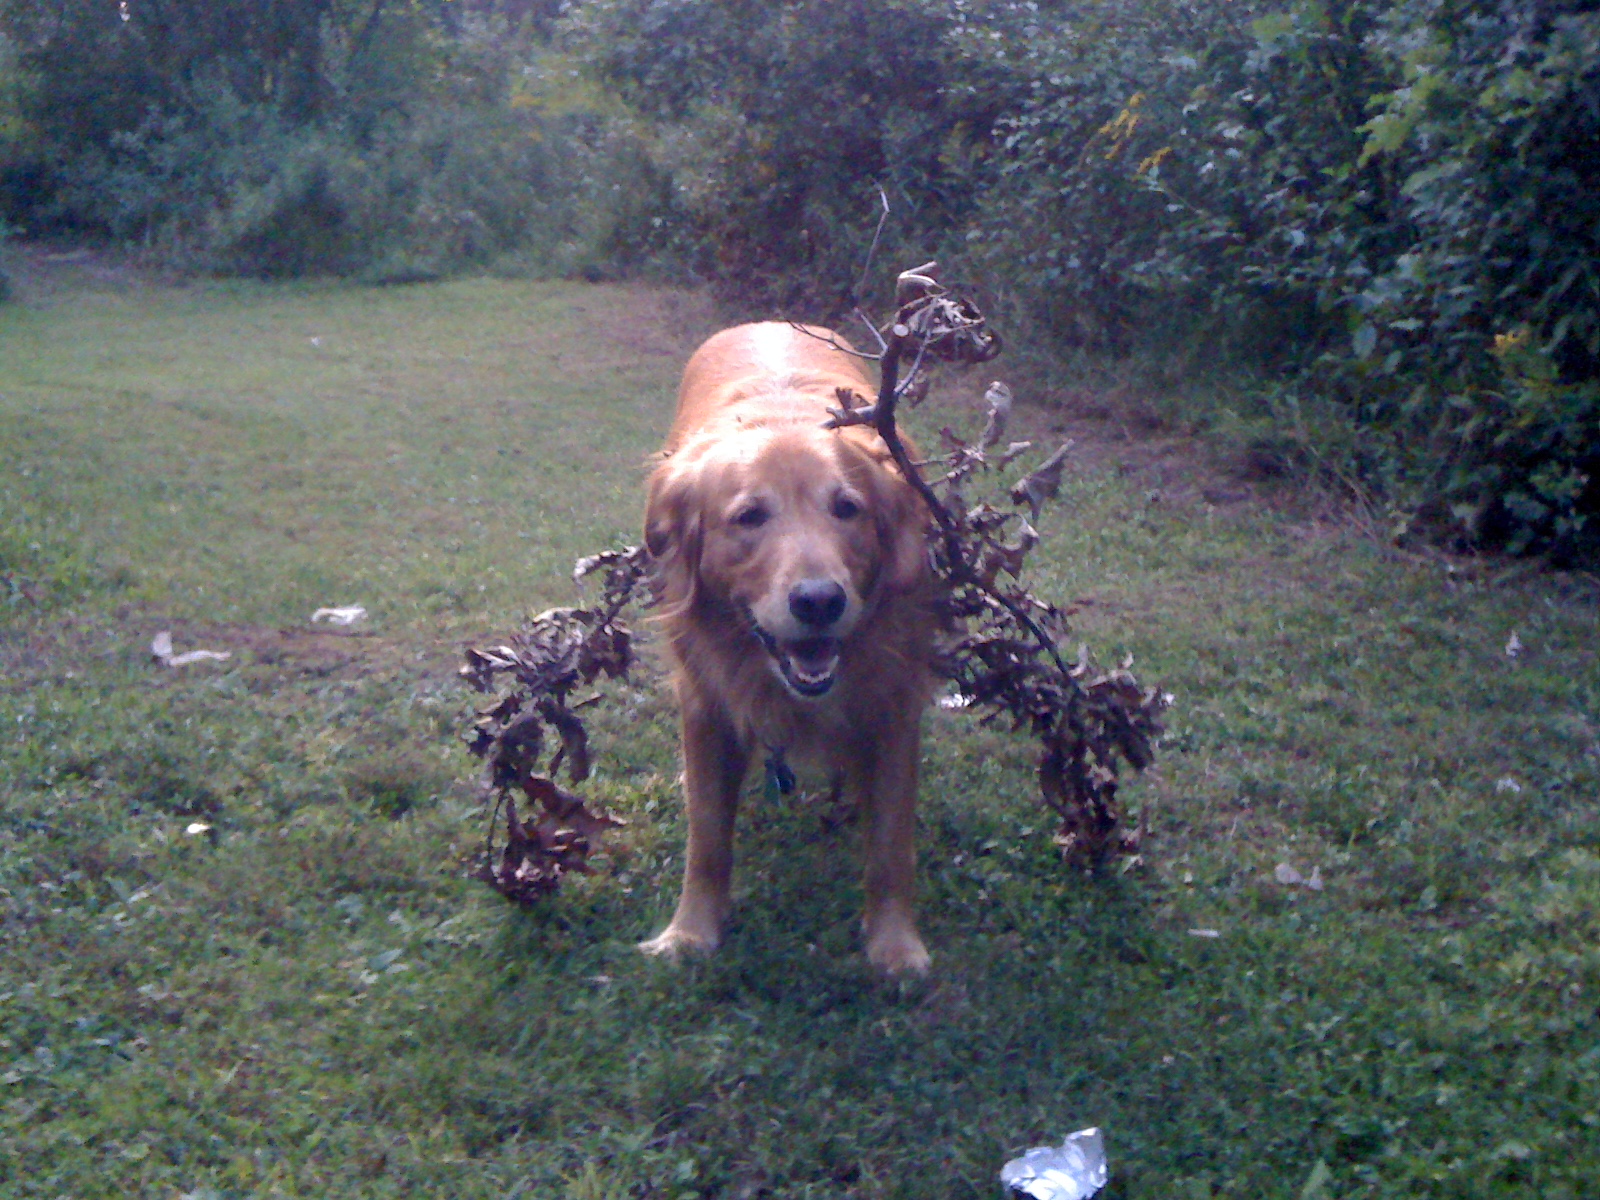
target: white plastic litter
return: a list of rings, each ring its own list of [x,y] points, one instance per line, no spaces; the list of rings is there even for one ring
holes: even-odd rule
[[[161,631],[154,636],[150,647],[153,658],[169,667],[178,667],[201,661],[211,660],[222,661],[231,658],[231,652],[225,651],[220,652],[204,649],[175,654],[170,631]]]
[[[1096,1126],[1070,1134],[1060,1147],[1036,1147],[1004,1165],[999,1178],[1010,1197],[1025,1197],[1031,1200],[1086,1200],[1104,1187],[1109,1176],[1101,1131]]]
[[[317,609],[313,614],[311,619],[314,623],[325,619],[333,624],[345,626],[350,625],[367,616],[367,611],[361,604],[341,607],[325,607]]]
[[[1289,886],[1301,886],[1314,891],[1322,891],[1324,885],[1320,873],[1320,867],[1314,867],[1310,877],[1304,876],[1294,867],[1286,863],[1280,863],[1275,867],[1274,876],[1277,882]]]

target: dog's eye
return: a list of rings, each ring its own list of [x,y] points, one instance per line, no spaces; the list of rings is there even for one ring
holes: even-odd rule
[[[752,505],[739,511],[733,518],[734,524],[747,529],[757,528],[765,524],[769,518],[769,514],[766,508],[760,505]]]
[[[832,515],[836,518],[842,520],[849,520],[859,515],[861,511],[861,507],[859,503],[849,496],[841,494],[835,497],[832,504]]]

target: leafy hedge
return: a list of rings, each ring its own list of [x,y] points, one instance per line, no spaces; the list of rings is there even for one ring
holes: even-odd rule
[[[213,269],[279,274],[328,271],[398,279],[516,259],[540,269],[606,273],[668,263],[714,281],[751,311],[836,316],[849,306],[883,187],[895,210],[881,262],[936,257],[987,288],[991,307],[1036,343],[1265,379],[1248,414],[1271,453],[1350,484],[1387,511],[1396,530],[1573,556],[1600,544],[1600,17],[1578,0],[616,0],[473,0],[127,0],[0,0],[0,215],[35,230],[55,225],[153,245]]]
[[[1600,357],[1600,18],[1575,0],[1295,0],[1285,3],[1189,0],[798,2],[769,7],[736,0],[592,0],[574,7],[565,29],[592,69],[691,153],[663,165],[677,179],[702,269],[760,302],[803,295],[838,306],[859,261],[878,183],[892,194],[900,246],[949,259],[1056,344],[1225,364],[1235,373],[1283,380],[1259,405],[1279,449],[1361,489],[1389,509],[1395,529],[1571,553],[1594,546],[1600,499],[1596,367]]]
[[[605,233],[615,223],[592,218],[630,146],[626,130],[584,111],[553,112],[536,69],[542,6],[325,0],[167,0],[163,3],[0,0],[0,132],[0,214],[35,232],[100,237],[145,247],[193,268],[267,276],[342,274],[403,281],[517,258],[547,264],[626,255],[638,240]]]

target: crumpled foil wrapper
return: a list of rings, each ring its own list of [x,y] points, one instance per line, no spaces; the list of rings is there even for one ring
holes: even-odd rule
[[[1109,1175],[1101,1131],[1097,1128],[1088,1128],[1068,1135],[1061,1147],[1035,1147],[1005,1164],[1000,1173],[1000,1179],[1009,1197],[1025,1197],[1031,1200],[1086,1200],[1104,1187]]]

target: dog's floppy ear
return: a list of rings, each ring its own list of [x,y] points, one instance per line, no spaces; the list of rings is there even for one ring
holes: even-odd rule
[[[689,469],[669,458],[657,467],[650,480],[644,520],[645,547],[661,568],[662,600],[669,611],[688,607],[693,601],[698,574],[700,542],[700,515],[692,500]]]
[[[883,499],[877,507],[879,541],[884,557],[881,576],[883,588],[892,593],[907,593],[915,590],[927,580],[930,574],[929,555],[930,516],[924,503],[911,486],[902,479],[892,464],[884,464],[878,488]]]

